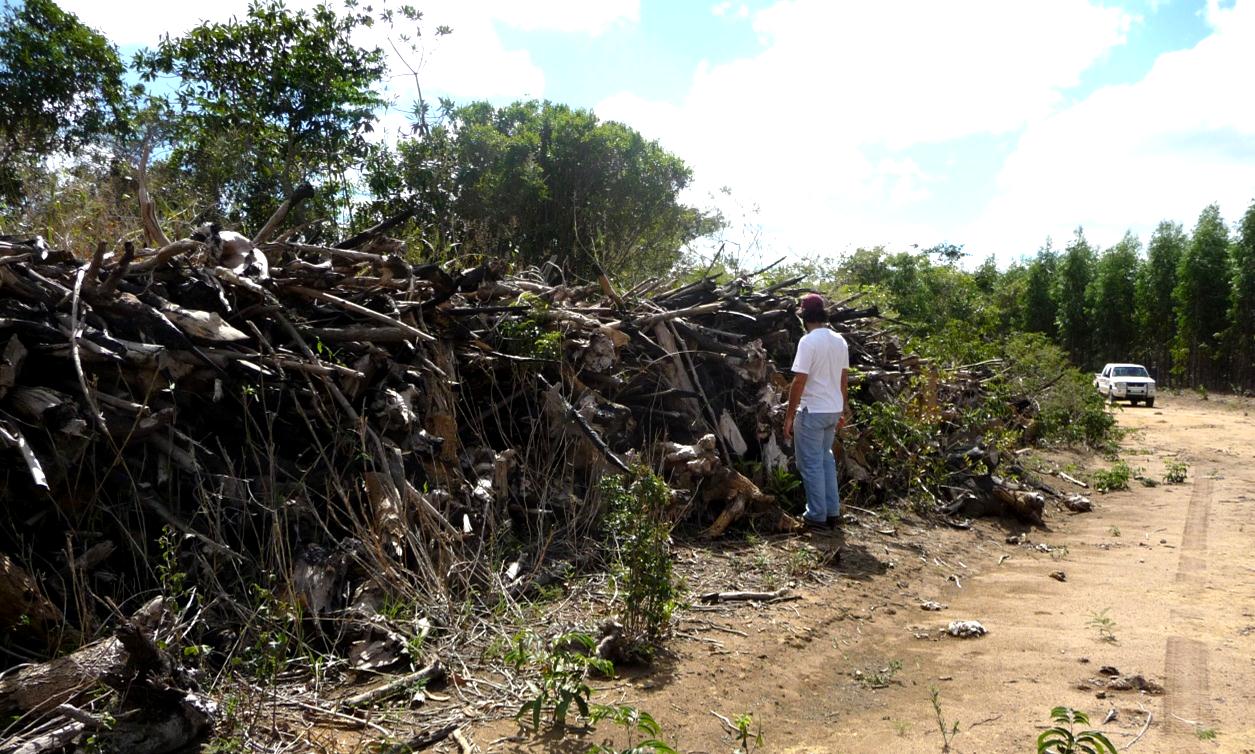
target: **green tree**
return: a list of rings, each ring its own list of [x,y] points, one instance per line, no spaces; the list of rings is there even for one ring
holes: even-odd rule
[[[1173,294],[1178,326],[1172,369],[1185,378],[1190,385],[1214,384],[1219,376],[1215,369],[1221,335],[1225,328],[1229,302],[1228,231],[1221,217],[1218,205],[1212,204],[1203,210],[1178,265],[1177,279]]]
[[[1090,289],[1090,302],[1095,352],[1103,361],[1124,361],[1132,358],[1137,334],[1135,316],[1135,292],[1140,263],[1140,241],[1131,233],[1126,233],[1123,239],[1105,252],[1098,260]]]
[[[1056,305],[1056,322],[1059,342],[1078,368],[1083,369],[1092,366],[1092,324],[1090,320],[1087,293],[1095,269],[1095,253],[1085,238],[1082,229],[1078,228],[1073,239],[1059,260],[1053,288],[1053,295]]]
[[[1164,221],[1157,226],[1149,241],[1146,260],[1140,267],[1136,283],[1136,320],[1139,336],[1141,353],[1157,380],[1168,381],[1170,377],[1171,351],[1176,335],[1177,319],[1173,301],[1178,266],[1189,239],[1180,224]]]
[[[999,275],[990,259],[973,274],[958,268],[954,255],[938,254],[936,248],[916,253],[906,252],[890,253],[879,247],[872,249],[860,249],[843,262],[840,269],[840,277],[851,284],[876,288],[883,302],[893,309],[898,318],[933,329],[939,329],[952,322],[959,322],[979,333],[988,332],[997,317],[989,297]],[[941,263],[934,263],[930,258],[936,254]],[[952,245],[942,245],[952,250],[959,248]]]
[[[1030,267],[1023,263],[1013,263],[1006,271],[1001,273],[993,283],[990,294],[996,314],[999,331],[1005,333],[1020,331],[1026,316],[1026,301],[1028,297]],[[978,286],[985,287],[978,279]]]
[[[124,68],[114,47],[106,39],[49,0],[25,0],[19,6],[6,3],[0,21],[0,201],[16,205],[22,198],[22,169],[35,166],[55,152],[69,152],[125,128],[127,117],[127,92],[122,80]]]
[[[160,98],[159,107],[168,112],[169,166],[209,202],[217,202],[217,215],[256,229],[298,184],[308,180],[319,192],[315,200],[306,205],[306,213],[341,217],[349,204],[350,172],[362,165],[370,149],[366,134],[373,128],[376,110],[385,103],[376,89],[386,71],[382,48],[361,46],[354,40],[361,28],[374,25],[375,16],[351,8],[340,15],[323,4],[308,12],[288,10],[279,0],[253,0],[244,19],[204,23],[177,39],[165,37],[156,48],[136,55],[136,66],[145,81],[167,76],[178,77],[172,95]]]
[[[600,121],[594,113],[548,102],[526,101],[498,108],[482,101],[447,111],[448,122],[432,128],[428,136],[402,141],[393,157],[379,161],[379,168],[399,171],[400,182],[372,170],[370,180],[383,206],[411,203],[436,209],[430,221],[456,233],[465,248],[479,252],[507,254],[526,264],[540,264],[553,257],[577,274],[589,276],[598,268],[627,275],[667,271],[679,258],[684,245],[719,228],[719,219],[679,202],[679,196],[692,177],[682,160],[623,124]]]
[[[1231,286],[1231,300],[1229,309],[1227,338],[1232,369],[1232,379],[1235,385],[1249,388],[1255,375],[1252,370],[1252,360],[1255,355],[1255,202],[1253,202],[1238,225],[1237,236],[1230,250]]]
[[[1058,257],[1049,239],[1028,264],[1025,279],[1024,301],[1020,326],[1025,332],[1039,332],[1053,337],[1057,334],[1056,323],[1058,311],[1054,290],[1054,283],[1058,267]]]

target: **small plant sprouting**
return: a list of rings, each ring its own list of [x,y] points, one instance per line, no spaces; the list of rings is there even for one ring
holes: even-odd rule
[[[1202,726],[1196,728],[1195,735],[1200,740],[1207,741],[1214,740],[1218,737],[1218,732],[1215,728],[1201,727]]]
[[[607,676],[614,675],[613,663],[595,655],[596,641],[586,633],[569,632],[558,637],[547,648],[534,633],[524,632],[515,636],[514,644],[503,659],[518,671],[533,665],[541,675],[539,685],[533,687],[536,693],[535,697],[523,703],[515,717],[522,723],[526,715],[530,720],[533,731],[539,731],[542,717],[547,710],[551,713],[553,727],[563,727],[573,704],[583,718],[591,719],[589,700],[593,691],[587,681],[590,671],[595,671]]]
[[[1103,610],[1091,613],[1087,624],[1098,632],[1100,640],[1110,643],[1116,643],[1117,640],[1114,631],[1117,625],[1115,621],[1108,616],[1109,608],[1104,608]]]
[[[940,691],[935,687],[930,687],[930,698],[938,727],[942,737],[943,743],[941,754],[950,754],[954,737],[959,733],[960,727],[957,720],[949,723],[945,720],[940,703]]]
[[[648,712],[625,705],[594,705],[588,723],[593,726],[606,719],[624,728],[628,733],[630,741],[625,749],[617,749],[608,742],[595,745],[589,750],[589,754],[679,754],[674,748],[661,739],[661,727]],[[636,740],[637,736],[643,736],[644,740]]]
[[[820,556],[810,547],[804,545],[789,553],[787,561],[787,569],[790,575],[795,578],[803,578],[814,572],[820,564]]]
[[[778,467],[766,474],[763,488],[763,492],[776,498],[788,512],[800,512],[804,504],[804,498],[800,497],[802,486],[801,477],[784,467]]]
[[[1121,537],[1121,530],[1116,526],[1111,526],[1109,530],[1109,534],[1113,537]]]
[[[902,669],[902,660],[894,659],[885,666],[866,675],[860,671],[855,671],[855,677],[862,686],[867,689],[876,689],[887,688],[893,680],[894,676]]]
[[[743,713],[733,720],[738,747],[736,751],[740,754],[745,754],[760,749],[765,742],[760,725],[756,731],[752,730],[755,726],[751,713]]]
[[[1117,750],[1107,737],[1099,731],[1091,730],[1075,731],[1076,726],[1087,726],[1091,724],[1086,714],[1068,707],[1060,706],[1051,710],[1051,718],[1055,725],[1043,732],[1037,739],[1037,754],[1117,754]]]
[[[1180,460],[1174,459],[1170,459],[1165,462],[1164,482],[1170,484],[1181,484],[1185,482],[1188,474],[1188,465]]]
[[[178,558],[178,533],[168,525],[163,528],[158,540],[158,545],[160,553],[160,560],[156,568],[161,584],[163,594],[173,602],[176,610],[181,609],[182,598],[185,593],[187,574],[179,569]]]

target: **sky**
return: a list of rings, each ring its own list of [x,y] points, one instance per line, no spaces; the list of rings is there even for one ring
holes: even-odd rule
[[[1191,229],[1202,208],[1215,201],[1232,224],[1255,199],[1255,98],[1248,93],[1255,64],[1255,0],[752,0],[410,0],[424,13],[422,53],[405,61],[418,69],[425,96],[504,103],[537,97],[593,110],[602,118],[626,123],[685,159],[695,174],[685,201],[722,211],[730,224],[720,240],[743,259],[836,257],[859,247],[924,248],[943,242],[961,244],[976,262],[993,254],[1002,266],[1035,252],[1049,238],[1062,247],[1080,226],[1092,244],[1106,249],[1130,230],[1144,242],[1160,220],[1176,221]],[[244,13],[246,0],[224,0],[208,5],[152,0],[60,0],[60,4],[129,52],[198,23]],[[396,105],[382,117],[389,138],[405,130],[416,87],[404,65],[387,86]],[[435,25],[451,26],[453,33],[435,39]]]

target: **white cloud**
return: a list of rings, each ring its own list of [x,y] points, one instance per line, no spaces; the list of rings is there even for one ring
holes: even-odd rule
[[[1069,238],[1071,228],[1083,224],[1090,240],[1104,246],[1114,243],[1130,228],[1145,238],[1160,219],[1175,219],[1190,227],[1202,207],[1216,200],[1230,222],[1240,216],[1255,195],[1255,102],[1233,89],[1238,72],[1255,70],[1255,3],[1245,0],[1228,9],[1210,8],[1207,17],[1215,26],[1213,33],[1191,49],[1162,54],[1145,77],[1133,84],[1101,88],[1089,97],[1034,124],[1026,130],[998,176],[998,195],[971,228],[992,244],[1018,238],[1021,251],[1034,248],[1049,231],[1057,240]]]
[[[725,0],[711,7],[711,12],[715,17],[724,18],[744,19],[749,17],[750,13],[749,6],[745,3],[736,4],[730,0]]]
[[[525,49],[507,49],[497,30],[495,12],[507,3],[471,3],[454,0],[435,0],[422,4],[423,53],[420,59],[408,61],[418,69],[425,94],[429,97],[439,94],[465,99],[540,97],[544,94],[544,73]],[[394,89],[403,102],[414,98],[413,77],[405,76],[394,81]],[[437,38],[432,33],[437,24],[452,27],[452,34]],[[396,71],[406,71],[405,65],[392,65]]]
[[[1124,12],[1077,0],[1008,3],[1001,0],[978,0],[959,4],[917,0],[853,3],[818,0],[783,0],[753,16],[752,25],[764,48],[754,57],[698,67],[686,96],[679,104],[652,102],[630,92],[610,96],[595,107],[602,116],[624,121],[656,138],[690,162],[705,187],[727,185],[747,203],[760,206],[764,231],[795,251],[833,252],[856,244],[929,242],[956,234],[913,220],[913,208],[931,195],[933,180],[902,154],[905,149],[972,135],[1013,133],[1045,117],[1063,103],[1063,92],[1111,48],[1123,43],[1133,18]]]
[[[167,0],[129,0],[125,2],[108,2],[101,0],[58,0],[58,4],[65,10],[74,14],[85,24],[95,29],[120,46],[152,46],[165,34],[178,36],[206,20],[226,21],[233,16],[242,16],[247,12],[248,0],[219,0],[211,8],[196,3],[174,2]]]
[[[524,3],[517,0],[496,0],[480,3],[489,9],[489,15],[512,27],[527,31],[542,30],[600,35],[621,24],[631,24],[639,21],[640,9],[640,0],[530,0]]]
[[[535,0],[525,3],[514,0],[429,0],[420,4],[424,47],[420,55],[406,54],[410,64],[418,67],[426,93],[451,95],[460,99],[538,97],[544,95],[544,75],[527,50],[506,48],[498,31],[498,24],[526,31],[542,30],[598,36],[619,25],[639,21],[639,0]],[[107,2],[100,0],[59,0],[62,6],[121,46],[153,46],[163,34],[180,35],[205,20],[224,21],[247,13],[248,0],[221,0],[211,7],[165,0],[134,0]],[[390,88],[402,107],[410,107],[416,91],[406,67],[396,60],[385,37],[407,32],[400,25],[391,32],[379,25],[363,34],[363,42],[381,45],[393,58],[393,69],[398,73]],[[289,0],[288,7],[309,9],[316,5],[318,0]],[[433,33],[437,24],[453,27],[453,34],[437,39]]]

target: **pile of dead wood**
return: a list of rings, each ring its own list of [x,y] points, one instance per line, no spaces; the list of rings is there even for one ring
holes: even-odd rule
[[[802,279],[755,285],[761,274],[680,284],[657,278],[620,290],[610,280],[566,281],[560,268],[512,270],[498,258],[416,265],[376,229],[331,247],[278,239],[269,226],[242,251],[215,229],[151,249],[98,247],[84,258],[18,238],[0,242],[0,497],[9,514],[0,538],[0,626],[33,657],[91,639],[135,596],[170,585],[172,573],[194,586],[203,607],[197,641],[228,653],[242,641],[236,629],[256,607],[247,596],[259,584],[307,618],[339,616],[328,642],[362,668],[397,662],[397,632],[377,615],[382,600],[399,592],[432,605],[498,590],[518,594],[555,559],[577,560],[601,523],[596,481],[607,473],[660,472],[674,489],[673,519],[713,537],[740,520],[774,531],[797,528],[797,521],[768,490],[791,460],[781,432],[788,365],[801,330],[794,310]],[[877,311],[847,301],[830,306],[831,323],[850,343],[855,411],[841,454],[848,500],[893,500],[892,458],[874,453],[857,405],[897,400],[920,386],[928,365],[903,353],[893,334],[876,324]],[[954,457],[953,472],[935,495],[950,513],[1010,512],[1040,521],[1044,498],[992,474],[999,461],[966,426],[902,452]],[[928,399],[941,411],[958,411],[982,398],[991,372],[980,366],[933,380]],[[1020,426],[1032,420],[1033,402],[1025,399],[1014,412]]]

